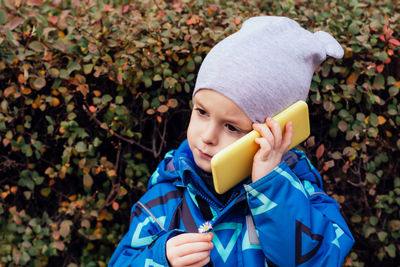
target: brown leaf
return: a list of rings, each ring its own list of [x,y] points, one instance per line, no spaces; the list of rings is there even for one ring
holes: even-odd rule
[[[14,18],[9,22],[8,27],[11,31],[13,30],[20,25],[25,21],[24,19],[19,17],[16,17]]]
[[[21,84],[25,84],[26,82],[26,80],[23,74],[19,74],[18,77],[18,82]]]
[[[42,6],[42,1],[38,0],[28,0],[27,3],[27,5],[31,6],[35,6],[39,7]]]
[[[168,109],[167,105],[160,105],[157,109],[158,112],[160,113],[164,113],[168,111]]]
[[[145,112],[149,115],[151,115],[155,114],[155,110],[150,108],[151,109],[149,109]]]
[[[46,80],[42,77],[38,77],[33,81],[32,85],[33,89],[38,90],[42,89],[46,84]]]
[[[354,72],[350,74],[347,79],[347,84],[355,84],[358,78],[358,75]]]
[[[65,248],[64,242],[60,241],[57,241],[53,243],[53,246],[58,250],[63,251]]]
[[[15,92],[14,87],[12,86],[9,87],[4,90],[4,96],[7,97]]]
[[[47,18],[49,19],[48,20],[51,24],[56,25],[58,21],[58,17],[56,16],[51,16]]]
[[[322,144],[317,148],[316,155],[317,159],[320,159],[324,153],[325,148],[323,144]]]
[[[81,84],[77,86],[77,91],[81,92],[84,97],[86,97],[86,96],[89,92],[89,88],[87,84]]]

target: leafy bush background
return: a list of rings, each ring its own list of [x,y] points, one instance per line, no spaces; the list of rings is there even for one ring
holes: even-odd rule
[[[399,56],[400,8],[397,1],[352,0],[312,1],[291,0],[283,1],[178,1],[148,0],[122,1],[0,0],[0,230],[0,266],[36,266],[60,264],[64,266],[105,266],[117,244],[128,227],[130,207],[144,192],[149,175],[166,151],[177,146],[184,138],[190,111],[191,90],[201,61],[213,45],[238,29],[246,18],[264,14],[289,16],[311,31],[324,30],[334,35],[346,50],[343,60],[328,59],[314,75],[309,100],[313,134],[302,146],[324,177],[326,191],[338,201],[357,241],[345,262],[345,266],[394,266],[400,261],[400,226],[399,113],[400,61]]]

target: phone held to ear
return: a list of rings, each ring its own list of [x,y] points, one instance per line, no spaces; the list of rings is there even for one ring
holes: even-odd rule
[[[222,194],[224,193],[251,175],[253,160],[255,153],[258,151],[259,145],[255,143],[255,139],[261,136],[257,131],[254,130],[225,148],[215,155],[211,160],[211,166],[215,189],[217,193]],[[292,121],[293,127],[293,138],[289,149],[294,147],[307,138],[310,134],[310,129],[308,107],[306,102],[300,100],[273,117],[274,120],[278,122],[283,132],[287,122]]]

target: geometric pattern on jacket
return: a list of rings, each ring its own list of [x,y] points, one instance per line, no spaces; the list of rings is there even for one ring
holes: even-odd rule
[[[249,179],[233,188],[229,201],[224,205],[209,191],[196,172],[196,167],[188,144],[185,140],[178,149],[168,152],[150,178],[147,191],[138,202],[133,205],[129,230],[120,242],[109,262],[109,266],[168,266],[165,251],[166,241],[173,236],[186,232],[197,232],[199,227],[207,221],[200,208],[206,205],[212,214],[209,220],[213,227],[214,239],[214,247],[210,255],[212,263],[208,266],[341,266],[354,241],[347,225],[340,212],[338,203],[323,191],[321,176],[311,164],[304,152],[293,149],[284,155],[283,162],[270,173],[254,183]]]

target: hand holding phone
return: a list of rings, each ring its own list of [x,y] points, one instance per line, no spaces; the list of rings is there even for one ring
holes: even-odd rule
[[[290,121],[286,124],[282,132],[280,125],[272,118],[267,118],[265,124],[253,124],[253,129],[257,131],[261,135],[260,138],[256,138],[255,141],[259,146],[258,150],[255,154],[253,159],[252,170],[251,176],[252,182],[255,182],[269,173],[276,167],[280,164],[283,155],[288,149],[291,143],[293,135],[293,123]]]
[[[215,189],[217,193],[221,194],[224,193],[248,177],[249,177],[252,172],[252,168],[254,156],[259,149],[259,145],[255,141],[255,139],[260,137],[260,134],[254,130],[249,133],[225,148],[215,155],[211,160],[211,166]],[[310,133],[309,117],[307,104],[303,101],[298,101],[275,116],[274,119],[280,126],[283,133],[287,122],[291,121],[293,124],[293,136],[292,141],[288,148],[288,150],[297,145],[308,137]]]

